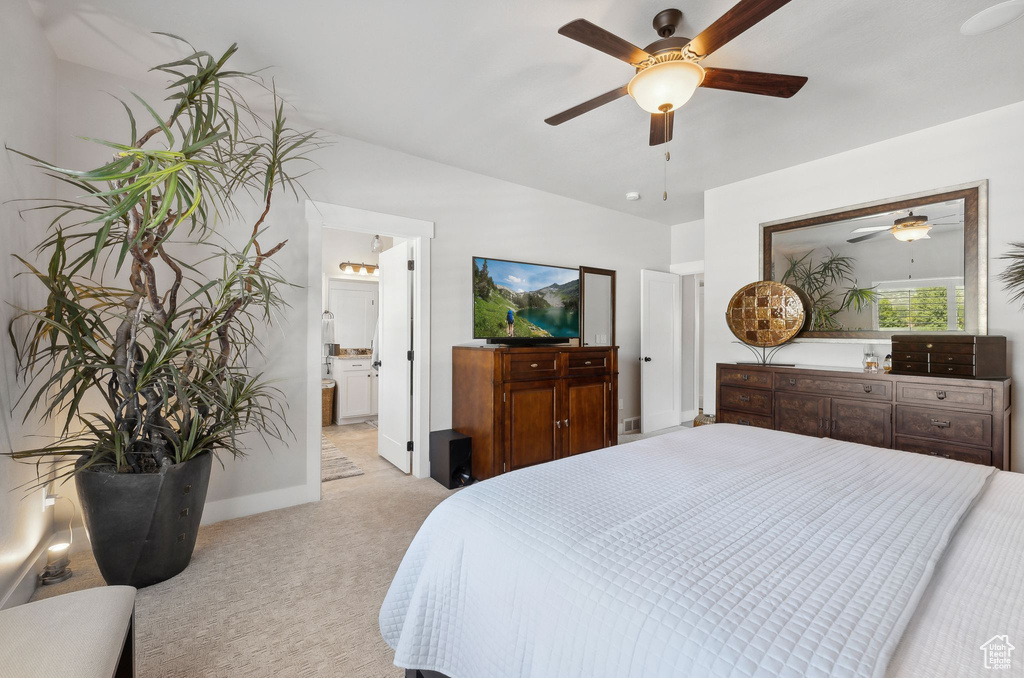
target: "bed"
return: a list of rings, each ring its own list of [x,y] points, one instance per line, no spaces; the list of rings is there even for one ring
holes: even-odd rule
[[[398,569],[380,612],[380,631],[407,675],[455,678],[609,678],[679,676],[832,676],[908,678],[986,674],[985,663],[1024,638],[1024,476],[950,460],[778,432],[719,424],[622,445],[510,473],[462,490],[440,504],[423,524]]]

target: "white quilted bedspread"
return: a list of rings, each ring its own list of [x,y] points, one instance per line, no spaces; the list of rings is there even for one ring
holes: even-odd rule
[[[405,555],[380,611],[380,628],[399,666],[439,671],[452,678],[643,678],[693,676],[881,676],[955,528],[983,488],[992,468],[771,431],[719,424],[632,443],[510,473],[469,487],[441,503],[424,523]]]

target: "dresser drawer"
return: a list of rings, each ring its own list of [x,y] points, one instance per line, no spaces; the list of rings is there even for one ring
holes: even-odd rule
[[[888,401],[892,399],[892,382],[885,380],[878,380],[806,375],[794,373],[778,372],[775,375],[775,389],[779,391],[788,391],[820,394],[825,395]]]
[[[772,428],[772,417],[751,414],[726,410],[721,410],[716,423],[728,423],[770,429]]]
[[[955,353],[932,353],[930,357],[930,361],[933,366],[938,365],[946,365],[950,364],[961,365],[975,365],[975,358],[974,354]]]
[[[772,395],[770,391],[730,386],[722,386],[720,394],[721,407],[730,410],[739,410],[757,414],[772,415]]]
[[[558,354],[554,352],[547,352],[543,353],[513,353],[505,356],[504,371],[505,379],[511,380],[528,379],[534,379],[558,376],[557,361]]]
[[[973,365],[953,365],[939,364],[931,363],[929,373],[935,375],[945,375],[955,377],[973,377],[975,374],[975,369]]]
[[[722,384],[738,385],[762,388],[771,388],[772,384],[772,373],[768,371],[754,370],[749,370],[737,367],[722,367],[719,372],[719,377]]]
[[[899,405],[897,409],[896,422],[896,434],[989,447],[992,442],[992,417],[987,414],[932,408],[918,408]]]
[[[950,444],[901,436],[896,436],[896,449],[911,452],[961,461],[986,465],[991,465],[991,450],[962,447]]]
[[[901,342],[894,341],[892,347],[894,356],[898,353],[909,352],[940,353],[975,354],[975,344],[970,342],[965,343],[941,342],[937,341],[933,342]]]
[[[968,409],[991,412],[993,405],[993,388],[983,388],[939,386],[915,382],[899,382],[897,386],[897,403],[924,405],[939,405],[956,409]]]
[[[567,376],[600,376],[610,373],[610,355],[607,351],[577,352],[566,353]]]

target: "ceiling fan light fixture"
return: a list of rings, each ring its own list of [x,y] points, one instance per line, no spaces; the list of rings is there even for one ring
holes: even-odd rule
[[[895,225],[890,233],[898,240],[905,242],[913,242],[927,236],[932,227],[926,223],[921,221],[917,221],[905,226]]]
[[[685,104],[692,96],[704,79],[705,71],[698,63],[682,60],[674,60],[656,63],[636,73],[628,85],[627,90],[629,94],[643,110],[653,114],[673,111]]]

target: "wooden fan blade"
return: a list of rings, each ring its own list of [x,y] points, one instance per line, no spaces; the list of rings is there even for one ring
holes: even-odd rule
[[[807,81],[807,77],[764,73],[727,69],[707,68],[701,87],[740,92],[774,97],[787,98],[791,97],[799,91]]]
[[[662,144],[672,140],[673,136],[674,111],[670,111],[666,113],[656,113],[651,115],[650,140],[650,146],[654,146]]]
[[[558,33],[631,64],[635,65],[651,57],[648,53],[629,42],[607,31],[584,19],[578,19],[564,25],[559,29]]]
[[[893,227],[890,225],[884,225],[880,226],[862,227],[851,231],[851,233],[862,233],[882,231],[889,230]]]
[[[689,44],[687,48],[701,58],[706,57],[791,1],[789,0],[741,0],[736,5],[696,37]]]
[[[845,242],[852,243],[857,243],[880,236],[884,235],[888,235],[888,230],[886,231],[880,231],[860,236],[855,238],[849,239]]]
[[[605,104],[615,100],[627,94],[627,85],[621,87],[596,97],[548,118],[544,121],[550,125],[555,126],[567,121]]]

